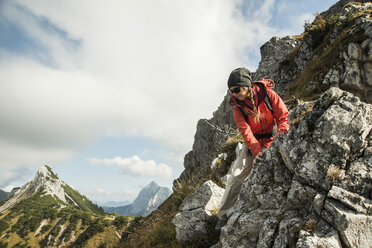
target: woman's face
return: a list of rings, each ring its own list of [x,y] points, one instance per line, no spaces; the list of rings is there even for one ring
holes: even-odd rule
[[[234,96],[238,98],[241,101],[245,100],[248,96],[249,98],[249,92],[248,87],[240,86],[234,86],[230,88],[230,90]],[[240,89],[240,91],[237,90]]]

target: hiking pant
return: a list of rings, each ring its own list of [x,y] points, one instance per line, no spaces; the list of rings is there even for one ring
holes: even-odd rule
[[[226,217],[227,210],[231,208],[236,202],[244,181],[251,171],[252,170],[254,157],[251,154],[244,143],[237,158],[231,166],[227,175],[227,180],[226,187],[219,210],[218,214],[218,218],[225,219]]]

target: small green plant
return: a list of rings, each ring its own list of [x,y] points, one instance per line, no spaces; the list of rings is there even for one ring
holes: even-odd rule
[[[211,214],[214,216],[217,216],[219,209],[219,207],[215,207],[211,210]]]
[[[112,224],[118,229],[122,229],[124,226],[128,225],[129,221],[130,221],[131,217],[127,216],[118,216],[114,219],[116,220],[113,220]]]
[[[98,218],[90,224],[86,230],[80,235],[74,243],[74,247],[82,247],[86,244],[88,240],[96,234],[104,231],[105,229],[105,227],[102,221],[102,219]]]
[[[0,220],[0,237],[2,234],[2,232],[9,228],[9,225],[4,221]]]
[[[7,248],[8,247],[8,243],[2,243],[0,240],[0,248]]]
[[[52,225],[50,224],[46,224],[48,225],[45,225],[41,228],[40,233],[43,234],[44,234],[52,228]]]

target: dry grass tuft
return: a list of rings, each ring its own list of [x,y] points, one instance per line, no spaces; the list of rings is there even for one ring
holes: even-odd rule
[[[330,183],[334,183],[338,181],[340,178],[341,174],[341,170],[339,166],[332,165],[328,168],[327,175],[327,179],[328,179]]]

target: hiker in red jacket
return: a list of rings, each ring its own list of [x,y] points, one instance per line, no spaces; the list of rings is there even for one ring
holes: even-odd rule
[[[227,183],[225,191],[218,214],[219,220],[215,230],[219,231],[226,222],[227,218],[226,214],[228,209],[234,205],[238,197],[243,182],[250,173],[257,160],[261,160],[261,157],[264,150],[269,147],[275,138],[282,136],[289,131],[288,116],[288,111],[283,101],[278,94],[273,91],[274,81],[268,80],[252,81],[249,70],[245,68],[238,68],[231,72],[228,81],[228,87],[231,93],[230,104],[234,105],[233,114],[235,122],[244,139],[244,144],[237,159],[232,164],[227,177]],[[276,123],[277,131],[273,135],[273,129]]]

